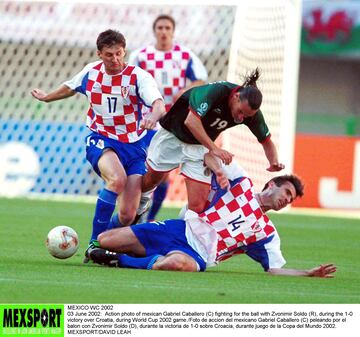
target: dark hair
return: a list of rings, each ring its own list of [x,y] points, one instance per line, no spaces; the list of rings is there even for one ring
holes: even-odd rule
[[[173,30],[175,30],[175,26],[176,26],[174,18],[169,15],[163,14],[161,15],[160,15],[154,20],[153,25],[153,31],[155,31],[155,27],[157,23],[160,20],[164,20],[162,19],[168,20],[172,23],[173,27]]]
[[[239,90],[240,96],[241,101],[246,100],[247,100],[249,105],[252,110],[257,110],[260,108],[262,101],[262,95],[261,91],[257,88],[256,82],[259,78],[260,76],[260,72],[259,68],[257,68],[251,72],[250,75],[245,76],[245,78],[244,82],[240,88]]]
[[[97,48],[100,52],[104,47],[112,47],[113,45],[120,44],[124,49],[126,46],[126,41],[124,35],[119,32],[115,30],[108,29],[108,30],[101,32],[98,37],[96,42]]]
[[[266,190],[268,187],[270,182],[272,181],[279,187],[283,185],[284,183],[289,182],[295,187],[296,193],[296,197],[302,197],[304,193],[304,185],[300,178],[295,175],[281,175],[283,176],[278,176],[273,178],[266,183],[262,191]]]

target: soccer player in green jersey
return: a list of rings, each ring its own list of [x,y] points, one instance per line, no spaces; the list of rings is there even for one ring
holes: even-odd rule
[[[147,162],[149,170],[144,177],[142,187],[143,195],[142,199],[143,203],[147,196],[162,180],[166,173],[178,167],[185,178],[188,197],[188,208],[198,213],[203,211],[209,190],[210,177],[205,174],[203,159],[205,153],[210,152],[228,165],[232,160],[233,154],[217,146],[214,142],[221,132],[231,127],[241,124],[246,125],[262,145],[269,164],[267,170],[272,172],[282,170],[285,166],[279,162],[276,148],[271,139],[271,135],[260,108],[262,101],[262,93],[257,87],[256,82],[260,75],[259,69],[255,69],[245,80],[243,84],[239,85],[224,81],[216,82],[193,88],[184,93],[175,103],[164,117],[160,121],[161,128],[153,138],[148,151]],[[142,211],[140,206],[138,214]]]

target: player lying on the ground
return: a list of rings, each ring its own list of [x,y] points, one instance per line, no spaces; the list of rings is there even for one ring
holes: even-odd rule
[[[247,177],[233,175],[227,182],[224,171],[213,166],[216,160],[209,164],[210,157],[204,159],[208,166],[212,168],[216,175],[219,184],[223,187],[230,185],[227,189],[218,189],[213,196],[208,209],[200,214],[188,210],[184,220],[170,220],[146,223],[132,226],[114,229],[100,234],[98,238],[101,248],[97,248],[90,251],[90,258],[96,263],[127,268],[181,271],[201,271],[237,254],[246,254],[255,261],[261,264],[264,270],[271,274],[278,275],[332,277],[336,270],[336,266],[332,264],[324,264],[308,270],[288,269],[283,267],[285,262],[280,249],[280,239],[275,227],[265,214],[269,209],[280,210],[297,198],[303,195],[303,185],[300,179],[293,175],[284,175],[273,178],[266,184],[262,192],[254,193],[252,181]]]

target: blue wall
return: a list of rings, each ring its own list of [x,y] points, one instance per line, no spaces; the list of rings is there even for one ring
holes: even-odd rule
[[[36,185],[28,192],[70,194],[89,195],[95,195],[102,186],[101,180],[93,171],[90,165],[85,158],[85,138],[89,131],[86,127],[76,124],[55,123],[36,121],[28,121],[24,122],[20,121],[4,120],[0,120],[0,147],[10,142],[19,142],[24,143],[32,148],[39,157],[40,167],[40,173],[36,180]]]

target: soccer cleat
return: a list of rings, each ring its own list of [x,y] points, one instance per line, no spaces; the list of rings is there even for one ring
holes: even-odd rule
[[[85,252],[85,257],[83,261],[83,263],[87,263],[91,260],[90,259],[89,255],[92,250],[96,248],[99,248],[100,246],[99,242],[96,240],[92,240],[89,244],[89,245]]]
[[[111,267],[117,267],[119,266],[118,255],[120,254],[111,251],[100,248],[93,248],[89,253],[89,258],[94,262],[98,264],[105,265]]]
[[[152,202],[150,199],[149,208],[142,213],[141,214],[137,214],[134,219],[133,223],[131,225],[144,223],[147,222],[148,222],[147,219],[150,209]]]
[[[131,225],[146,222],[146,216],[151,206],[152,202],[152,200],[150,196],[142,196],[140,202],[139,206],[137,210],[135,218]]]

